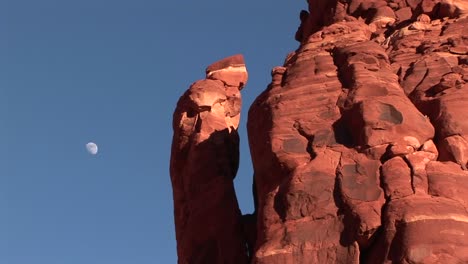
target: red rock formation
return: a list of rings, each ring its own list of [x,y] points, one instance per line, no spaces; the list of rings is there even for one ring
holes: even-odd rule
[[[468,92],[467,85],[468,25],[466,1],[409,0],[405,1],[363,0],[337,1],[309,0],[309,12],[301,11],[301,24],[295,38],[302,43],[298,50],[289,55],[283,67],[273,69],[272,82],[250,107],[248,127],[255,176],[257,207],[257,238],[252,263],[468,263],[468,194],[466,165],[468,161]]]
[[[239,57],[216,63],[207,68],[207,80],[195,83],[181,99],[175,114],[171,170],[174,193],[179,263],[247,263],[290,263],[468,263],[468,85],[468,1],[461,0],[309,0],[309,10],[300,12],[301,23],[295,36],[301,46],[286,57],[285,65],[272,69],[272,82],[253,104],[249,110],[248,133],[254,169],[254,185],[255,213],[241,219],[232,184],[237,167],[237,127],[240,108],[240,95],[238,90],[246,81],[245,66]],[[244,246],[246,242],[248,246],[248,257]]]
[[[233,186],[233,180],[237,172],[239,159],[238,138],[237,130],[240,116],[241,100],[240,92],[247,80],[247,74],[242,55],[236,55],[217,62],[208,67],[206,73],[207,79],[193,83],[190,88],[180,99],[175,110],[173,126],[174,132],[170,167],[173,190],[177,245],[179,263],[247,263],[247,255],[241,221],[241,216]]]

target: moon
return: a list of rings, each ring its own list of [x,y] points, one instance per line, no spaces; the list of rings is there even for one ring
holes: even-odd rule
[[[95,143],[91,142],[90,142],[86,144],[86,148],[88,152],[92,155],[96,155],[98,152],[98,147]]]

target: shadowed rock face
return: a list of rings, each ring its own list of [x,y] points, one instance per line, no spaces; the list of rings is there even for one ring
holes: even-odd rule
[[[468,85],[468,2],[464,0],[309,0],[309,10],[300,12],[301,23],[295,37],[300,43],[299,48],[287,56],[284,65],[272,69],[272,82],[257,98],[249,109],[248,132],[254,170],[254,196],[256,212],[233,224],[243,228],[232,228],[231,240],[247,244],[249,252],[243,263],[468,263]],[[173,146],[172,177],[176,194],[176,174],[192,179],[207,177],[205,172],[190,169],[184,173],[175,172],[182,167],[194,168],[205,159],[220,163],[224,155],[202,152],[190,146],[191,154],[181,161],[176,155]],[[241,81],[242,63],[215,63],[206,70],[209,79],[229,73],[236,80],[220,82],[226,87],[236,84],[240,87],[246,82]],[[221,217],[232,211],[238,212],[237,203],[224,202],[222,209],[207,209],[207,215]],[[177,231],[190,217],[177,217],[178,204],[193,204],[191,200],[175,200]],[[237,126],[229,126],[236,118],[223,119],[226,133],[222,136],[229,139]],[[191,133],[175,133],[174,142],[195,142],[180,136]],[[219,146],[227,154],[237,142]],[[214,128],[196,132],[209,138]],[[203,93],[213,90],[210,85],[203,83]],[[208,109],[209,103],[198,103],[198,109]],[[198,244],[186,242],[183,246],[193,248]],[[175,146],[180,153],[189,153],[184,148]],[[178,127],[190,127],[194,120]],[[178,230],[179,259],[181,238]],[[185,166],[174,166],[176,160]],[[190,189],[191,183],[184,183],[185,188]],[[193,184],[204,181],[190,180]]]

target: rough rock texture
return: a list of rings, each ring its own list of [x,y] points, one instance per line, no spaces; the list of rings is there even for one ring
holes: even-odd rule
[[[217,90],[207,80],[199,86],[195,84],[181,100],[176,114],[172,165],[179,258],[190,263],[201,263],[188,258],[200,246],[219,258],[206,259],[205,263],[359,263],[468,263],[468,0],[309,0],[309,10],[300,12],[300,25],[295,37],[300,43],[299,48],[287,56],[284,65],[272,69],[272,82],[258,97],[249,110],[248,131],[254,171],[254,214],[240,217],[232,185],[233,169],[232,152],[237,158],[237,116],[232,116],[231,111],[214,111],[213,102],[231,102],[229,95],[219,92],[215,93],[223,100],[191,101],[183,98],[203,98],[230,85],[244,85],[243,63],[236,61],[216,63],[206,71],[208,78],[223,78]],[[209,203],[202,208],[196,207],[208,198],[190,190],[201,186],[210,192],[228,194],[222,204],[209,193]],[[206,224],[218,231],[219,222],[213,222],[213,218],[222,219],[223,232],[207,232],[190,220],[199,221],[202,213]],[[217,145],[204,150],[201,143],[223,130]],[[206,241],[230,241],[228,250],[221,242],[215,247]],[[222,174],[230,176],[209,185],[204,184]],[[218,164],[228,172],[221,173],[208,164]],[[198,210],[195,214],[187,207],[194,207]],[[224,103],[223,109],[233,104]]]
[[[177,249],[180,263],[247,263],[247,256],[241,222],[242,220],[233,185],[233,180],[238,169],[239,155],[237,130],[239,122],[241,103],[240,90],[247,81],[247,73],[242,55],[236,55],[217,62],[208,67],[206,71],[207,79],[195,82],[191,86],[180,99],[175,110],[173,125],[174,133],[170,168],[173,190],[177,245]]]
[[[468,1],[408,0],[367,0],[331,1],[309,0],[309,10],[300,13],[301,24],[296,34],[301,47],[288,56],[283,66],[272,69],[272,83],[256,100],[249,110],[248,130],[255,175],[257,207],[257,238],[252,263],[468,263],[468,173],[466,169],[468,158],[468,38]]]

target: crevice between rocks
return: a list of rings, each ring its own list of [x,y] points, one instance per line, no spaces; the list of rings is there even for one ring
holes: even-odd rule
[[[305,132],[301,125],[299,121],[296,120],[293,125],[293,127],[297,130],[300,135],[306,139],[308,143],[307,144],[306,150],[309,154],[310,156],[310,160],[312,160],[316,158],[317,154],[314,150],[313,144],[314,140],[314,135],[310,135]]]
[[[402,156],[403,161],[404,161],[409,168],[410,169],[411,181],[411,186],[413,193],[413,195],[416,194],[416,188],[414,184],[414,182],[415,172],[413,167],[410,162],[406,157],[407,156]]]

